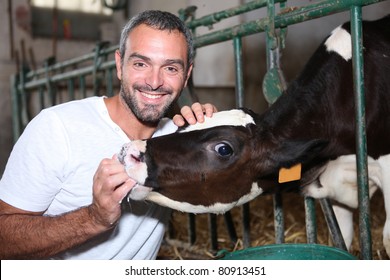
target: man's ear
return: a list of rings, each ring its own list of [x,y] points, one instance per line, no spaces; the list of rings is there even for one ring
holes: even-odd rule
[[[116,50],[115,55],[116,68],[117,76],[117,77],[120,81],[122,77],[122,65],[121,56],[119,50]]]
[[[270,160],[276,164],[278,168],[282,167],[286,167],[288,168],[296,164],[301,163],[303,164],[309,161],[315,157],[327,146],[329,142],[325,140],[317,139],[312,140],[304,140],[284,141],[279,147],[276,151],[270,154]]]

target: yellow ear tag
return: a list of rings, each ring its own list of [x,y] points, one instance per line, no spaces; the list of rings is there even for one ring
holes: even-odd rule
[[[301,163],[299,163],[289,168],[281,168],[279,171],[279,177],[278,181],[279,183],[283,183],[287,182],[294,181],[301,179],[301,167],[302,167]]]

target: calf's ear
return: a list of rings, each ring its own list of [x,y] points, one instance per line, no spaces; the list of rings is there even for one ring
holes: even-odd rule
[[[312,140],[290,140],[282,142],[277,150],[277,152],[271,153],[270,158],[272,162],[278,163],[278,167],[290,167],[298,163],[304,163],[308,162],[314,158],[327,146],[329,142],[325,140],[317,139]]]

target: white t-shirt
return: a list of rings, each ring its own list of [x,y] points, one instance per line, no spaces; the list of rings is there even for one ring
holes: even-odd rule
[[[28,125],[14,147],[0,183],[0,199],[9,204],[21,209],[31,211],[45,211],[44,215],[57,215],[92,204],[92,189],[93,177],[102,158],[110,158],[119,151],[123,144],[130,141],[126,135],[110,118],[103,97],[91,97],[82,100],[69,102],[43,110]],[[82,245],[59,255],[55,258],[72,259],[154,259],[158,252],[170,211],[152,203],[132,201],[123,211],[119,222],[114,229],[96,237]],[[165,119],[160,122],[159,127],[153,137],[174,132],[177,128],[171,120]]]

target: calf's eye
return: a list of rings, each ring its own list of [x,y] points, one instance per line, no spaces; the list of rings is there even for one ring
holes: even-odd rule
[[[224,157],[231,156],[233,154],[233,150],[231,146],[225,143],[220,143],[216,145],[214,149],[220,156]]]

